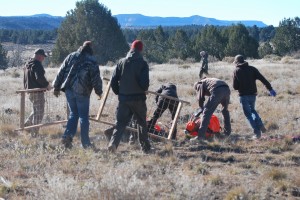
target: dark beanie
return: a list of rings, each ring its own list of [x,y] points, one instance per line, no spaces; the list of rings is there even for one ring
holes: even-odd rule
[[[245,58],[241,55],[236,55],[234,59],[234,62],[232,63],[237,64],[241,64],[245,62],[244,59]]]
[[[136,40],[132,43],[131,48],[132,49],[136,49],[141,52],[143,49],[143,44],[140,40]]]
[[[83,53],[87,53],[93,55],[93,51],[91,45],[92,47],[92,42],[90,41],[85,41],[82,46],[82,51]]]

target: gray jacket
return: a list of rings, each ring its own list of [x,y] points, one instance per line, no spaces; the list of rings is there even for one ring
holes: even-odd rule
[[[201,107],[202,109],[205,100],[205,96],[211,96],[211,95],[213,92],[213,90],[219,87],[229,87],[227,83],[219,79],[215,78],[205,78],[199,81],[194,84],[194,88],[197,92],[197,98],[199,102],[199,107]]]

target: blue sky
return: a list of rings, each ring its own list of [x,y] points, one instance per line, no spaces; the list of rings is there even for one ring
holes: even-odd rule
[[[293,18],[297,16],[300,17],[300,0],[250,0],[246,1],[242,0],[100,0],[99,2],[105,5],[109,9],[110,9],[113,15],[120,14],[137,14],[137,13],[149,16],[174,17],[187,17],[195,15],[223,20],[255,20],[262,21],[268,25],[278,26],[279,22],[285,18]],[[64,16],[68,10],[74,9],[76,0],[0,0],[0,16],[14,16],[40,14],[44,13],[56,16]]]

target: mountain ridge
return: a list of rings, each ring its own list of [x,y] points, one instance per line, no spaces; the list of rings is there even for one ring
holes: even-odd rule
[[[259,27],[266,27],[267,25],[261,21],[251,20],[219,20],[214,18],[210,18],[204,17],[197,15],[193,15],[189,17],[167,17],[147,16],[139,14],[117,14],[119,15],[114,15],[118,20],[119,24],[123,27],[140,26],[173,26],[196,25],[206,25],[225,26],[229,26],[233,24],[241,23],[245,25],[246,26],[251,26],[255,25]]]
[[[140,14],[119,14],[117,15],[113,15],[118,21],[118,22],[122,28],[132,27],[130,28],[139,27],[146,27],[169,26],[174,26],[197,25],[201,25],[228,26],[239,23],[243,24],[246,26],[251,26],[255,25],[258,27],[263,27],[268,26],[261,21],[251,20],[219,20],[214,18],[210,18],[204,17],[197,15],[193,15],[189,17],[165,17],[151,16],[147,16]],[[0,16],[0,29],[25,30],[25,29],[46,30],[52,30],[58,28],[65,17],[58,16],[54,16],[47,14],[34,14],[36,15],[24,16]]]

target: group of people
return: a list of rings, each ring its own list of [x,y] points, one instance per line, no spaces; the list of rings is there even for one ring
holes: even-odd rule
[[[243,55],[236,55],[234,59],[234,63],[236,67],[233,73],[233,88],[238,91],[239,95],[240,102],[244,113],[253,130],[254,136],[251,138],[255,139],[259,139],[261,137],[261,133],[265,133],[266,129],[260,117],[255,108],[255,105],[257,93],[256,79],[257,80],[261,81],[265,86],[269,92],[270,96],[276,96],[276,93],[269,82],[266,79],[259,71],[258,69],[254,67],[249,65],[244,59]],[[210,119],[213,113],[220,103],[222,107],[221,110],[224,120],[224,134],[228,136],[231,134],[231,130],[230,115],[228,110],[228,106],[230,101],[230,90],[228,85],[226,82],[216,78],[208,78],[204,77],[194,84],[194,88],[197,92],[197,96],[199,104],[199,107],[203,110],[200,127],[198,131],[198,136],[192,139],[194,141],[203,141],[205,138],[205,133],[209,124]],[[205,100],[205,96],[209,96],[207,101],[204,105]]]
[[[102,94],[102,83],[99,68],[93,55],[92,41],[85,41],[81,47],[76,51],[69,54],[63,62],[53,83],[51,84],[45,79],[45,73],[42,63],[46,56],[44,49],[36,49],[34,56],[24,67],[24,89],[43,88],[50,90],[54,88],[54,94],[57,98],[62,90],[65,93],[70,113],[65,132],[62,137],[62,144],[67,148],[71,148],[73,139],[77,131],[78,119],[80,123],[81,144],[83,148],[93,147],[89,137],[89,114],[90,96],[93,89],[101,100]],[[112,90],[118,97],[118,105],[116,111],[116,123],[108,145],[108,151],[115,152],[118,147],[127,125],[133,117],[136,121],[139,142],[143,152],[148,154],[151,150],[151,145],[148,136],[148,131],[153,130],[155,123],[165,110],[169,109],[174,120],[178,104],[175,99],[169,99],[159,95],[156,96],[157,107],[151,119],[147,123],[147,119],[146,93],[149,87],[149,66],[142,56],[143,44],[141,40],[135,40],[131,45],[130,49],[125,58],[120,59],[116,66],[111,79],[111,86]],[[224,132],[227,136],[231,134],[230,116],[228,109],[230,98],[230,90],[228,85],[223,81],[216,78],[202,78],[203,73],[208,73],[208,53],[201,51],[203,62],[199,76],[200,76],[200,81],[195,82],[194,87],[197,92],[199,107],[203,109],[202,122],[198,132],[198,137],[192,139],[198,141],[204,139],[210,118],[218,105],[222,104],[222,112],[224,119]],[[253,129],[256,138],[260,138],[261,134],[265,129],[261,119],[255,109],[255,103],[257,91],[255,80],[260,80],[267,88],[272,96],[276,96],[276,92],[272,89],[271,85],[261,74],[255,67],[249,66],[241,55],[236,55],[234,62],[236,65],[233,78],[233,88],[239,92],[241,105],[245,114]],[[32,102],[33,106],[33,110],[31,114],[25,122],[26,126],[38,124],[42,121],[45,98],[43,92],[37,93],[30,93],[29,98]],[[162,86],[155,92],[178,99],[175,83],[169,83]],[[172,139],[176,139],[176,127]],[[206,95],[209,98],[204,105]],[[37,95],[34,99],[31,95]]]

